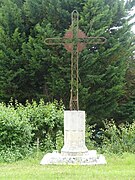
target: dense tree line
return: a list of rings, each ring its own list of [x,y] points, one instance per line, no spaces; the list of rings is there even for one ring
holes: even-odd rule
[[[40,98],[44,98],[46,102],[56,99],[58,100],[62,99],[65,105],[68,110],[70,91],[70,54],[61,46],[47,46],[44,42],[45,38],[50,37],[61,37],[65,34],[65,29],[68,29],[71,23],[70,13],[76,8],[80,14],[79,24],[80,28],[89,36],[104,36],[108,42],[103,45],[87,45],[87,48],[79,55],[79,93],[80,109],[86,110],[88,119],[90,123],[98,123],[105,119],[115,119],[119,123],[123,121],[128,121],[132,122],[135,117],[135,66],[133,53],[135,48],[134,39],[134,35],[131,30],[132,25],[127,22],[134,17],[129,16],[129,12],[135,4],[134,5],[134,0],[126,3],[122,0],[69,0],[71,1],[63,0],[0,0],[0,101],[8,102],[11,97],[23,103],[27,100],[32,101],[32,99],[39,101]]]

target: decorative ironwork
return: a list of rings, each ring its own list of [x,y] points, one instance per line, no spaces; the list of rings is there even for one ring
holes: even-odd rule
[[[106,38],[102,37],[87,37],[85,33],[79,29],[78,23],[79,19],[79,14],[77,10],[74,10],[71,14],[71,18],[72,22],[71,26],[67,32],[65,34],[63,38],[47,38],[45,39],[45,43],[49,45],[58,45],[63,44],[65,48],[65,49],[71,53],[71,80],[70,105],[70,110],[79,110],[79,106],[78,91],[78,62],[79,52],[81,52],[86,46],[86,44],[103,44],[106,42]]]

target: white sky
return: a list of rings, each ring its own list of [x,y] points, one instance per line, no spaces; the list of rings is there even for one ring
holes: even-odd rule
[[[134,7],[131,12],[132,16],[133,15],[135,14],[135,7]],[[132,29],[135,34],[135,24],[132,28]],[[131,23],[135,22],[135,17],[131,22],[133,22]]]
[[[132,29],[132,30],[135,34],[135,24]]]

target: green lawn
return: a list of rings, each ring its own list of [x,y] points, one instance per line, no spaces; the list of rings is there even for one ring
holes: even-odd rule
[[[125,153],[125,154],[121,156],[111,155],[112,156],[107,155],[106,157],[108,165],[88,166],[80,166],[70,165],[72,166],[65,165],[61,166],[53,165],[43,166],[39,164],[41,159],[37,158],[33,159],[31,158],[26,160],[20,161],[13,163],[8,164],[6,163],[1,163],[0,166],[0,180],[58,180],[99,180],[135,180],[135,154],[131,154]]]

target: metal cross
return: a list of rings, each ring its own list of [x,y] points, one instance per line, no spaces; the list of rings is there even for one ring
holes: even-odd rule
[[[85,48],[86,44],[102,44],[106,42],[106,39],[103,37],[87,37],[84,32],[79,29],[78,26],[79,14],[77,10],[74,10],[71,14],[71,18],[72,22],[71,26],[67,32],[65,34],[63,38],[47,38],[45,39],[45,43],[49,45],[58,45],[63,44],[66,50],[70,52],[71,52],[71,83],[70,106],[70,110],[79,110],[78,90],[78,54]]]

